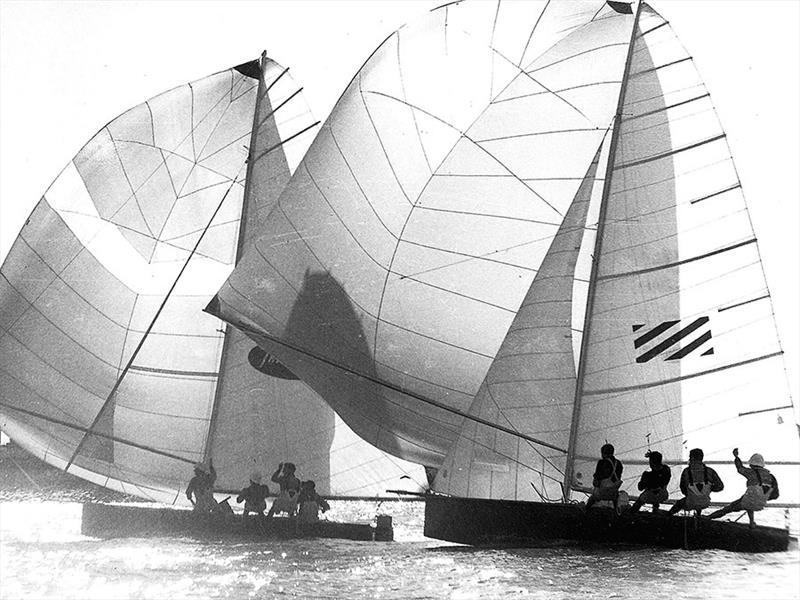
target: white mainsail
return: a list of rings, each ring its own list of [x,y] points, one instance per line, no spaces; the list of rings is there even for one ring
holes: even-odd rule
[[[226,336],[218,321],[201,311],[234,265],[239,238],[257,230],[260,216],[268,212],[295,167],[314,124],[300,92],[284,68],[270,60],[247,63],[159,95],[117,117],[92,138],[52,184],[31,215],[0,270],[0,414],[5,433],[45,461],[107,487],[162,501],[179,501],[193,462],[213,457],[220,489],[242,488],[253,468],[269,471],[280,461],[293,460],[302,476],[315,479],[323,493],[354,496],[379,494],[410,468],[359,441],[302,381],[273,378],[257,371],[246,360],[252,345],[231,329]],[[250,164],[245,167],[254,128]],[[240,223],[245,195],[247,211]]]
[[[361,437],[388,453],[437,468],[457,438],[461,424],[613,118],[633,17],[599,2],[459,3],[438,8],[418,23],[394,32],[372,55],[346,89],[260,233],[222,289],[212,310],[242,329],[309,383]]]

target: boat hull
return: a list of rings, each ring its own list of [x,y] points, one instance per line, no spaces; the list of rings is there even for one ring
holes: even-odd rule
[[[691,549],[720,549],[743,552],[770,552],[787,550],[789,542],[788,531],[771,527],[757,526],[751,529],[747,524],[679,516],[670,517],[663,513],[624,513],[617,517],[611,509],[597,508],[585,510],[578,504],[528,502],[464,498],[435,495],[426,496],[424,534],[428,537],[458,543],[483,546],[547,546],[565,543],[596,543],[616,545],[641,545]]]
[[[198,514],[188,509],[91,503],[83,503],[81,530],[83,535],[105,538],[138,537],[160,537],[171,536],[207,539],[241,538],[252,539],[294,538],[311,537],[346,539],[364,541],[389,541],[393,539],[391,525],[377,528],[367,523],[342,523],[324,520],[311,524],[300,524],[285,517],[260,518],[253,516],[246,518],[233,514]]]

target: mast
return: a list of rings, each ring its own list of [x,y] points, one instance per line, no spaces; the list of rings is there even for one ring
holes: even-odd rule
[[[628,49],[613,126],[606,169],[605,182],[600,202],[597,230],[591,268],[584,321],[576,381],[575,393],[565,469],[563,488],[564,502],[570,499],[576,449],[576,445],[580,416],[582,391],[585,374],[586,354],[588,349],[589,325],[593,308],[597,279],[598,263],[601,251],[607,206],[610,193],[616,150],[620,133],[622,114],[642,3],[640,0],[637,6],[632,27],[631,37]]]
[[[265,92],[265,86],[264,75],[267,58],[266,50],[264,50],[259,61],[259,80],[254,111],[248,154],[239,230],[234,265],[239,262],[244,246],[245,235],[252,182],[251,184],[253,166],[256,161],[255,153],[260,122],[260,110],[262,97]],[[230,325],[226,325],[222,350],[219,363],[217,382],[203,455],[204,462],[211,458],[211,453],[222,390],[224,374],[231,343],[232,329]]]

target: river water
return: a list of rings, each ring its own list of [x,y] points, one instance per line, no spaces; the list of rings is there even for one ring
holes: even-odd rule
[[[75,502],[0,502],[0,599],[23,598],[101,600],[132,598],[163,600],[218,598],[384,598],[389,599],[448,598],[452,599],[531,598],[552,600],[582,598],[649,599],[800,599],[800,552],[795,542],[785,553],[753,555],[716,551],[586,548],[497,550],[468,548],[427,539],[422,534],[423,508],[420,503],[385,502],[378,510],[393,515],[396,541],[391,543],[332,540],[296,540],[253,543],[209,542],[170,538],[101,540],[80,535],[81,505]],[[335,502],[330,515],[335,520],[368,519],[376,514],[377,504],[368,502]],[[783,526],[784,510],[762,512],[758,521]]]

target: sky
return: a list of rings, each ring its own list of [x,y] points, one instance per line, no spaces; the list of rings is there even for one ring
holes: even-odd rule
[[[324,120],[349,81],[370,53],[392,31],[445,1],[413,1],[177,2],[31,2],[0,0],[0,261],[5,256],[24,221],[50,183],[87,140],[107,122],[134,105],[175,86],[255,58],[266,48],[270,57],[290,68],[316,118]],[[667,18],[692,55],[709,89],[730,144],[750,210],[774,304],[778,326],[786,356],[794,401],[798,405],[798,371],[800,248],[798,241],[800,193],[800,0],[653,0],[651,4]]]

